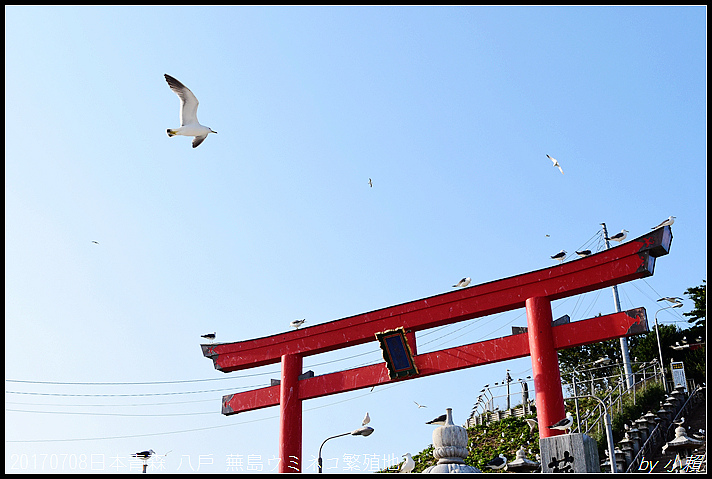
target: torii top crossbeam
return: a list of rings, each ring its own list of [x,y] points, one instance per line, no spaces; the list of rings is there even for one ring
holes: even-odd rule
[[[652,275],[656,257],[668,254],[672,239],[671,227],[666,226],[615,247],[586,257],[547,268],[284,333],[240,342],[202,345],[204,356],[212,359],[217,370],[229,372],[282,362],[282,381],[278,385],[223,397],[223,414],[230,414],[279,404],[281,409],[280,440],[280,458],[301,458],[301,400],[390,382],[385,365],[380,364],[349,371],[343,371],[298,381],[303,357],[374,341],[376,333],[403,327],[407,330],[408,342],[421,375],[432,374],[529,355],[532,359],[539,421],[562,419],[564,410],[556,350],[647,331],[644,310],[619,313],[557,327],[554,335],[551,326],[551,301]],[[527,306],[528,333],[497,339],[417,356],[414,332]],[[283,459],[280,472],[293,472],[300,469],[286,465]],[[428,369],[427,363],[439,363],[439,367]],[[596,328],[582,324],[596,320]],[[556,434],[547,429],[542,434]]]

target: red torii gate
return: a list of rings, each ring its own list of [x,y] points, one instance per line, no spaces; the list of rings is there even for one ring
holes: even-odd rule
[[[302,401],[313,398],[526,356],[531,355],[540,435],[546,437],[562,433],[547,427],[565,416],[565,412],[558,361],[557,350],[649,331],[644,307],[552,327],[551,301],[653,275],[655,258],[668,254],[672,239],[671,227],[665,226],[621,245],[584,258],[543,269],[276,335],[245,341],[201,346],[204,356],[213,359],[215,368],[226,373],[281,362],[281,383],[277,385],[225,396],[222,400],[222,414],[226,415],[273,406],[280,405],[279,472],[299,472],[301,468],[302,446]],[[418,375],[392,380],[384,363],[301,379],[303,357],[377,340],[374,334],[404,326]],[[510,310],[526,306],[528,332],[418,355],[414,332]]]

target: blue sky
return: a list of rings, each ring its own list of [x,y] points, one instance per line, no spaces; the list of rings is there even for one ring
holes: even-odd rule
[[[658,259],[654,276],[620,286],[622,308],[645,307],[652,322],[659,296],[679,296],[706,278],[706,7],[545,8],[497,7],[113,8],[5,7],[5,280],[6,472],[137,472],[128,455],[150,448],[165,456],[165,472],[225,472],[228,454],[250,471],[272,472],[278,452],[278,407],[226,417],[219,414],[221,395],[264,386],[280,375],[278,365],[228,375],[216,371],[200,351],[201,334],[216,331],[219,342],[239,341],[288,331],[291,319],[306,318],[308,326],[445,292],[464,275],[477,284],[549,266],[559,250],[601,249],[600,222],[613,234],[625,228],[636,238],[670,215],[676,216],[671,254]],[[503,379],[507,367],[516,379],[532,372],[529,358],[307,401],[304,405],[303,470],[313,473],[319,445],[325,438],[357,428],[368,410],[375,433],[367,438],[344,436],[323,447],[328,472],[362,472],[429,445],[433,427],[423,424],[452,406],[456,423],[465,423],[482,385]],[[521,310],[418,333],[419,353],[502,336],[527,323]],[[199,97],[199,121],[217,131],[195,150],[186,137],[167,138],[165,129],[178,127],[178,99],[162,78],[165,72],[179,79]],[[376,343],[306,358],[303,367],[321,374],[382,360]],[[569,313],[573,320],[614,312],[611,289],[553,302],[554,317]],[[693,308],[688,299],[684,308],[660,312],[662,323],[686,326],[681,314]],[[546,154],[558,159],[565,173],[553,167]]]

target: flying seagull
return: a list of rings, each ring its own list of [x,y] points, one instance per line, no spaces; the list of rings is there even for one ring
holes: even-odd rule
[[[413,471],[415,467],[415,462],[409,452],[402,456],[406,458],[404,462],[399,471],[401,473],[409,473]]]
[[[564,173],[563,170],[557,160],[553,158],[547,154],[546,156],[551,160],[552,160],[553,164],[554,167],[558,167],[562,174]]]
[[[486,464],[487,467],[495,470],[499,470],[505,467],[507,463],[507,459],[503,454],[499,454],[498,456],[491,460]]]
[[[296,329],[297,329],[307,320],[303,319],[299,319],[301,320],[295,320],[290,323],[290,325]]]
[[[418,403],[415,400],[414,402],[417,406],[419,408],[424,408],[428,407],[426,405],[422,405]]]
[[[576,251],[576,254],[581,257],[586,257],[592,254],[591,250],[584,250],[582,251]]]
[[[530,433],[536,427],[538,427],[538,422],[536,419],[530,418],[526,418],[525,420],[527,424],[530,428]]]
[[[148,460],[151,456],[155,454],[155,453],[156,452],[151,449],[147,451],[138,452],[134,454],[132,454],[132,457],[135,457],[144,460]]]
[[[461,287],[463,288],[469,285],[471,280],[471,278],[470,277],[467,277],[463,278],[456,284],[451,287]]]
[[[100,244],[96,241],[92,240],[92,243],[99,245]]]
[[[206,335],[201,335],[201,337],[209,340],[212,342],[215,338],[216,337],[216,333],[214,332],[215,333],[204,334]]]
[[[372,187],[372,180],[373,179],[369,178],[369,182],[368,182],[370,187]]]
[[[673,224],[676,217],[672,216],[669,216],[668,219],[665,220],[658,225],[652,228],[650,228],[654,230],[665,226],[670,226]]]
[[[573,418],[570,412],[567,412],[565,418],[550,426],[549,425],[549,429],[553,429],[564,430],[570,429],[573,423]]]
[[[367,412],[362,422],[362,426],[364,426],[370,423],[370,417],[368,412]]]
[[[167,129],[167,133],[169,137],[177,135],[188,136],[193,136],[192,148],[197,148],[207,137],[209,133],[218,133],[210,128],[199,124],[197,117],[197,110],[199,103],[194,94],[184,85],[176,79],[167,74],[163,74],[170,88],[179,96],[181,105],[180,112],[180,117],[181,127],[176,129]]]
[[[678,303],[682,301],[682,298],[676,297],[663,297],[657,300],[658,301],[667,301],[671,303]]]
[[[558,262],[563,262],[567,253],[566,251],[562,249],[560,252],[550,257],[553,259],[558,260],[560,261]]]
[[[609,238],[604,238],[607,240],[611,240],[619,242],[623,241],[627,236],[628,230],[623,229],[621,232],[614,235]]]
[[[447,418],[446,414],[444,414],[430,421],[426,422],[426,424],[440,426],[445,424],[446,416]]]

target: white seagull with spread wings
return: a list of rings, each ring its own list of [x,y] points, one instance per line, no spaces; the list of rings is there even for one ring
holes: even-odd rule
[[[564,174],[563,170],[557,160],[553,158],[547,154],[546,156],[551,160],[552,160],[553,164],[554,167],[558,167],[562,174]]]
[[[180,117],[181,127],[176,129],[167,129],[167,133],[169,137],[177,135],[188,136],[193,136],[192,148],[197,148],[207,137],[209,133],[218,133],[210,128],[202,125],[198,122],[197,115],[197,110],[199,103],[194,94],[184,85],[176,79],[164,73],[165,78],[171,89],[177,94],[180,99]]]

